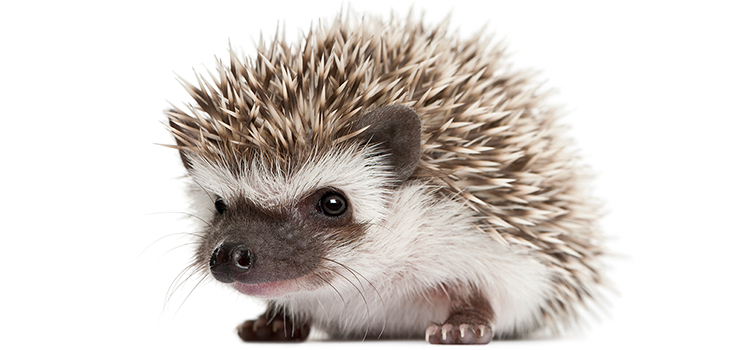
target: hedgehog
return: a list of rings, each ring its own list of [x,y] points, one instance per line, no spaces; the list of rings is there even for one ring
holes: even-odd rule
[[[586,168],[581,166],[558,120],[557,108],[551,107],[533,74],[514,70],[506,61],[505,48],[481,32],[467,39],[450,30],[447,20],[432,26],[412,17],[356,17],[341,12],[331,23],[321,22],[291,44],[278,34],[267,44],[261,39],[253,55],[240,55],[230,46],[228,64],[217,58],[217,72],[196,76],[196,84],[180,79],[194,101],[167,110],[168,125],[189,180],[188,191],[197,216],[204,222],[191,268],[246,295],[266,301],[268,311],[236,328],[244,341],[303,341],[314,329],[333,339],[422,338],[433,344],[485,344],[494,339],[516,338],[534,334],[557,334],[580,325],[583,313],[601,300],[599,289],[604,285],[602,236],[598,228],[598,204],[588,193]]]

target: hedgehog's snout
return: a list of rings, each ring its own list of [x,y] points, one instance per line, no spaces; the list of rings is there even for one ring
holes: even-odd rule
[[[209,264],[210,270],[215,279],[224,283],[230,283],[236,281],[239,277],[253,267],[255,260],[255,254],[248,248],[242,244],[236,243],[225,242],[215,249],[211,255]]]

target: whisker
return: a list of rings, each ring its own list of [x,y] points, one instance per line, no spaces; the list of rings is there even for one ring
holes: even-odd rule
[[[342,295],[335,286],[334,286],[325,278],[321,276],[317,273],[315,273],[311,276],[315,277],[326,284],[334,290],[334,291],[339,297],[344,307],[344,310],[345,314],[348,308],[348,304],[345,300]],[[330,321],[330,317],[326,312],[327,320],[329,323]],[[346,328],[346,324],[345,323],[344,328]],[[318,300],[320,304],[320,300],[318,299]],[[322,308],[322,303],[321,306]]]
[[[322,259],[327,261],[332,262],[340,266],[345,269],[354,276],[357,281],[360,285],[361,289],[364,290],[364,286],[356,274],[354,274],[353,270],[347,266],[334,260],[328,258],[322,257]]]
[[[184,298],[182,302],[179,306],[175,312],[175,314],[177,314],[183,306],[187,300],[197,288],[200,284],[204,282],[209,276],[210,275],[204,275],[196,284],[190,291],[186,297]]]
[[[360,296],[363,301],[366,308],[366,314],[362,317],[367,320],[368,324],[368,326],[365,332],[365,338],[369,329],[370,315],[369,305],[368,301],[363,292],[363,290],[361,290],[349,279],[339,272],[333,269],[329,268],[326,269],[340,276],[350,284],[358,292]],[[356,279],[356,274],[355,277]]]
[[[337,294],[346,308],[347,304],[345,300],[338,290],[329,282],[324,278],[323,277],[316,274],[315,277],[317,277],[322,281],[331,287]]]
[[[328,270],[340,276],[350,284],[358,292],[364,303],[366,309],[366,313],[362,316],[367,322],[367,324],[363,338],[363,340],[366,339],[370,326],[370,319],[371,321],[370,314],[369,303],[362,290],[361,290],[349,279],[337,271],[332,269],[328,268]]]
[[[376,293],[381,303],[381,305],[384,311],[383,316],[383,320],[381,330],[378,336],[378,339],[382,337],[383,333],[384,333],[386,320],[385,317],[386,308],[384,300],[381,294],[371,281],[359,272],[354,269],[350,268],[350,267],[335,260],[323,257],[322,259],[329,261],[338,265],[350,272],[359,282],[359,278],[355,277],[357,275],[361,276],[368,284],[372,290]],[[364,287],[361,288],[364,290]],[[369,307],[368,310],[369,313]]]
[[[204,276],[201,281],[205,280],[205,278],[209,276],[205,271],[200,268],[201,264],[195,261],[182,270],[178,275],[173,281],[168,290],[168,295],[165,301],[165,306],[171,299],[178,289],[180,288],[192,278],[197,275],[204,274]],[[178,284],[176,284],[179,279],[183,280]],[[185,276],[188,271],[191,271],[189,275]]]
[[[367,302],[366,298],[362,292],[362,290],[357,287],[351,280],[339,272],[331,268],[327,268],[325,269],[336,274],[343,278],[345,280],[357,290],[366,305],[368,303]]]
[[[327,310],[322,303],[319,298],[317,294],[314,294],[317,301],[322,310],[323,310],[327,320],[331,319],[330,318],[330,315],[329,315]]]
[[[205,219],[195,214],[190,213],[186,212],[180,212],[176,211],[174,212],[158,212],[146,214],[147,215],[153,215],[172,214],[176,214],[188,216],[196,219],[202,222],[207,225],[211,224]]]
[[[201,234],[197,232],[179,232],[177,233],[173,233],[165,235],[157,239],[144,248],[138,255],[138,257],[140,257],[149,249],[154,245],[159,242],[167,238],[180,235],[181,236],[191,236],[198,237],[203,240],[205,240],[205,237]]]
[[[166,309],[167,305],[180,285],[184,282],[183,278],[193,267],[191,264],[182,270],[173,280],[169,287],[165,296],[163,309]],[[191,274],[185,278],[188,279],[196,273],[194,270]],[[183,279],[183,282],[179,283],[177,282]]]
[[[190,242],[179,245],[172,248],[171,248],[161,255],[164,256],[180,248],[193,245],[200,245],[204,242],[198,242]]]

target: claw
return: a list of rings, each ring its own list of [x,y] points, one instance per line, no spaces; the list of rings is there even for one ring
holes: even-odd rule
[[[459,324],[458,326],[451,324],[446,324],[440,325],[434,324],[427,327],[425,334],[425,340],[432,344],[486,344],[490,342],[492,338],[492,331],[488,326],[482,325]]]

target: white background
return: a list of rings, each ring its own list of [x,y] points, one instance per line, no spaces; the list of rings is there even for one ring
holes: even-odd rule
[[[280,20],[292,40],[319,18],[330,19],[340,9],[339,1],[287,3],[274,1],[130,2],[76,1],[33,2],[7,1],[0,5],[0,136],[2,191],[1,229],[0,347],[4,349],[73,346],[77,348],[251,348],[237,339],[232,327],[262,310],[262,306],[214,283],[204,283],[187,296],[198,281],[190,280],[165,304],[169,286],[191,257],[188,236],[171,234],[190,231],[190,222],[171,212],[185,211],[179,159],[174,151],[154,144],[173,143],[163,125],[163,110],[188,99],[175,78],[177,74],[192,79],[192,68],[201,73],[214,68],[214,55],[226,59],[228,42],[250,53],[259,33],[273,34]],[[750,80],[750,10],[740,2],[630,2],[616,5],[591,2],[502,1],[414,2],[415,10],[427,10],[427,21],[436,22],[452,12],[452,24],[468,36],[484,24],[509,46],[516,67],[538,69],[546,87],[558,89],[555,101],[566,105],[566,122],[586,163],[596,172],[595,193],[606,202],[607,217],[602,221],[612,250],[620,255],[609,262],[620,295],[611,297],[609,310],[583,334],[563,339],[492,343],[497,348],[684,348],[691,345],[721,348],[747,348],[749,215],[748,141]],[[407,1],[371,1],[353,4],[354,10],[387,16],[392,9],[403,16],[412,5]],[[310,342],[316,348],[406,344],[423,347],[423,341],[401,342]]]

